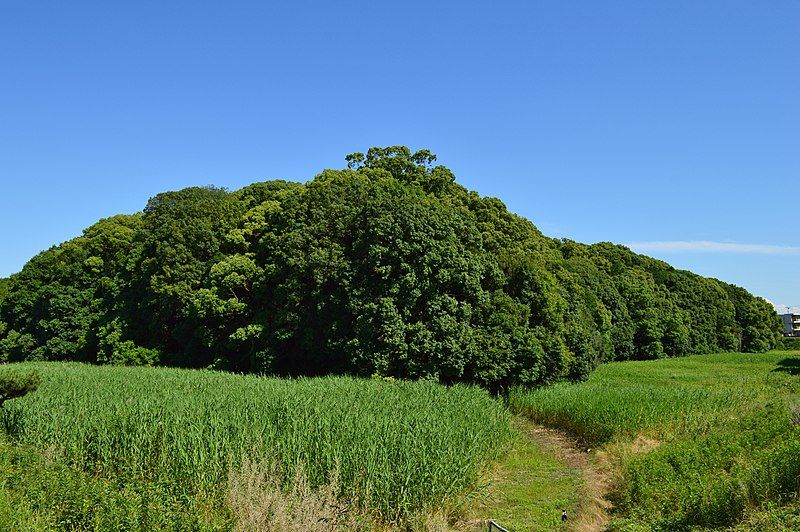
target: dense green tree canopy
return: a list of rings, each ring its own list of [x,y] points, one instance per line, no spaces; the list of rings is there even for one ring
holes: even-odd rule
[[[122,364],[163,364],[291,375],[345,373],[474,382],[493,387],[584,378],[599,363],[612,360],[646,359],[722,350],[764,351],[776,346],[780,329],[776,314],[766,302],[737,287],[680,270],[610,243],[587,245],[544,237],[530,221],[508,212],[502,201],[465,190],[431,152],[394,146],[347,156],[347,170],[326,170],[305,184],[276,181],[257,183],[235,192],[209,187],[162,193],[151,199],[141,214],[102,219],[79,237],[37,255],[17,274],[0,282],[0,356],[6,360],[76,360]]]

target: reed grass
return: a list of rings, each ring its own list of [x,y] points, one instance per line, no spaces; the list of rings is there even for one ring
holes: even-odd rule
[[[236,375],[219,372],[160,368],[99,367],[74,363],[30,363],[15,365],[21,371],[36,370],[43,378],[37,393],[8,403],[3,412],[5,431],[13,441],[37,449],[51,449],[65,464],[105,478],[140,480],[157,483],[176,496],[190,499],[200,492],[213,492],[226,484],[229,474],[244,462],[278,462],[288,484],[300,466],[310,487],[326,486],[335,470],[339,489],[337,496],[387,523],[399,523],[420,512],[445,505],[475,484],[480,467],[500,454],[510,434],[509,414],[504,407],[479,388],[466,386],[445,387],[429,382],[393,382],[336,377],[291,380]]]

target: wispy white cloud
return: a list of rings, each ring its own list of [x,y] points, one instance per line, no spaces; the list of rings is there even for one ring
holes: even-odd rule
[[[633,250],[639,252],[675,252],[698,253],[728,253],[782,255],[800,255],[800,246],[791,246],[721,242],[709,241],[652,241],[648,242],[630,242],[625,244]]]
[[[800,307],[796,306],[791,306],[780,304],[773,304],[774,307],[778,314],[784,314],[789,313],[796,314],[800,314]]]

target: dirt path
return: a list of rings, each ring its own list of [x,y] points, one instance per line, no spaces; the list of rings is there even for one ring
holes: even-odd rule
[[[488,485],[486,496],[473,505],[467,520],[456,530],[486,531],[486,519],[492,518],[513,532],[565,530],[584,532],[604,530],[608,523],[608,511],[612,505],[604,498],[610,486],[611,470],[603,453],[588,448],[564,432],[535,424],[521,416],[515,416],[514,425],[518,434],[509,452],[495,464],[485,480]],[[565,527],[561,524],[561,512],[565,507],[570,515]]]
[[[549,428],[525,420],[521,422],[527,436],[536,443],[553,453],[561,461],[581,475],[581,484],[573,514],[568,521],[566,530],[581,532],[592,532],[605,530],[609,522],[608,511],[613,507],[605,497],[611,487],[612,469],[604,452],[591,449],[577,439],[562,431]]]

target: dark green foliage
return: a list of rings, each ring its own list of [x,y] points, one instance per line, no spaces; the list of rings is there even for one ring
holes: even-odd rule
[[[738,336],[740,349],[744,351],[755,352],[765,351],[780,346],[780,335],[782,331],[782,323],[774,308],[764,299],[754,298],[745,290],[739,287],[727,284],[723,284],[735,308],[736,318],[736,328],[731,331],[734,336]]]
[[[782,348],[788,350],[800,350],[800,338],[793,338],[785,337],[781,339]]]
[[[778,319],[767,303],[739,288],[689,273],[606,242],[590,246],[545,238],[529,221],[508,212],[501,201],[464,190],[429,151],[395,146],[347,156],[347,170],[326,170],[306,184],[275,181],[254,184],[233,193],[210,187],[162,193],[151,199],[141,214],[103,219],[77,238],[35,256],[22,271],[0,285],[0,358],[7,360],[76,360],[121,364],[163,364],[294,375],[345,373],[474,382],[493,387],[584,379],[597,364],[608,360],[649,359],[721,350],[763,351],[777,346]]]
[[[4,368],[0,368],[0,407],[2,407],[5,401],[24,396],[29,393],[35,391],[40,383],[40,376],[34,371],[22,373]]]
[[[28,262],[22,271],[9,279],[8,294],[0,303],[0,331],[0,358],[11,361],[26,360],[96,360],[98,334],[105,321],[109,320],[119,302],[120,276],[134,249],[132,241],[139,230],[141,217],[120,215],[100,221],[84,231],[84,235],[39,254]]]

